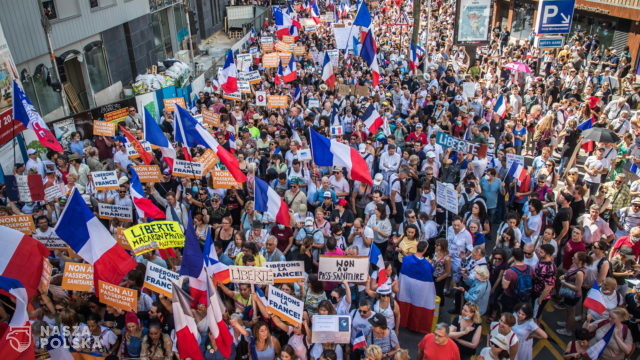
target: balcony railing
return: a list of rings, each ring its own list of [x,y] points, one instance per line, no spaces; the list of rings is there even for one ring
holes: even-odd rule
[[[636,9],[640,10],[640,0],[587,0],[586,2],[605,4],[619,6],[627,8]]]

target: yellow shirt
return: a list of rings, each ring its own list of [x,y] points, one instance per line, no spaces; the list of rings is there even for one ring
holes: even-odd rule
[[[263,255],[259,254],[258,255],[254,255],[255,262],[255,266],[262,267],[266,262],[266,260]],[[236,256],[235,261],[235,265],[240,266],[245,266],[243,258],[244,254],[245,253],[240,253]]]
[[[417,246],[419,242],[417,239],[413,240],[411,240],[405,236],[402,239],[398,246],[400,251],[398,255],[399,261],[402,262],[402,258],[405,256],[413,254],[417,252]]]

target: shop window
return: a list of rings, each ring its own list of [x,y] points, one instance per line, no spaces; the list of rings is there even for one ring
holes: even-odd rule
[[[529,36],[533,28],[535,19],[534,18],[535,5],[532,3],[520,0],[516,0],[514,8],[512,24],[511,29],[511,36],[516,38],[523,39],[527,39]]]
[[[90,81],[93,91],[96,92],[103,90],[110,85],[109,74],[103,48],[100,44],[97,46],[93,46],[90,50],[86,51],[84,56],[86,63]]]
[[[33,100],[32,101],[39,111],[42,116],[51,112],[62,106],[62,102],[60,93],[54,91],[52,87],[50,86],[52,74],[50,68],[42,64],[37,66],[32,79],[33,89],[29,90],[36,95],[35,96],[38,100],[38,104],[37,106]],[[28,95],[29,91],[25,90]]]

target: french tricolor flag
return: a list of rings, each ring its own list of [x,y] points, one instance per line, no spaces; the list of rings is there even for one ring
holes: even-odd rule
[[[188,147],[193,147],[200,145],[207,147],[213,150],[220,160],[229,171],[237,182],[245,182],[247,179],[246,175],[240,170],[238,161],[231,152],[227,151],[224,147],[220,145],[214,137],[186,110],[178,105],[176,106],[174,121],[174,135],[176,142],[179,142]]]
[[[32,202],[45,200],[43,181],[41,175],[37,174],[30,175],[5,175],[4,179],[6,196],[12,201]]]
[[[230,151],[233,155],[237,150],[237,145],[236,143],[234,134],[230,132],[229,135],[229,143]]]
[[[366,109],[361,118],[363,119],[366,127],[371,134],[376,134],[378,129],[384,124],[384,120],[379,113],[375,108],[373,104],[370,104]]]
[[[321,23],[320,12],[316,2],[315,0],[310,3],[310,9],[311,17],[316,24],[320,24]]]
[[[640,167],[638,167],[638,165],[634,163],[633,162],[629,170],[638,176],[640,176]]]
[[[216,282],[225,284],[230,282],[230,274],[228,266],[220,262],[218,258],[211,234],[211,229],[207,233],[207,238],[205,242],[203,254],[203,262],[204,266],[209,274],[213,274]]]
[[[587,119],[578,125],[577,128],[579,130],[584,131],[592,128],[595,119],[592,117]],[[583,142],[581,146],[585,152],[589,152],[593,151],[595,147],[595,143],[594,141],[585,139]]]
[[[325,84],[330,88],[333,89],[335,85],[335,76],[332,63],[330,58],[328,54],[329,53],[325,51],[325,52],[322,71],[322,79]]]
[[[287,226],[291,225],[290,220],[289,209],[283,198],[280,197],[277,192],[273,189],[265,182],[259,178],[255,178],[254,192],[254,209],[269,214],[271,219],[273,219],[279,224]]]
[[[27,291],[30,298],[36,294],[42,273],[43,265],[43,259],[49,256],[49,250],[39,241],[17,230],[4,226],[0,226],[0,237],[2,245],[2,251],[0,251],[0,275],[16,279],[22,283]]]
[[[257,285],[254,284],[254,290],[257,296],[262,303],[266,306],[268,303],[267,299],[264,293],[261,288]]]
[[[75,252],[84,260],[93,266],[94,276],[94,289],[98,292],[98,281],[103,281],[112,284],[118,284],[128,272],[134,268],[137,264],[115,240],[110,232],[105,227],[86,204],[78,190],[74,189],[71,194],[54,230],[57,235]]]
[[[295,56],[291,55],[289,62],[285,67],[281,67],[282,71],[282,80],[286,83],[293,81],[297,79],[297,74],[295,60]]]
[[[15,310],[11,319],[4,333],[0,335],[0,359],[23,360],[30,360],[35,358],[34,347],[32,339],[27,307],[29,302],[27,292],[23,284],[15,278],[0,276],[0,289],[15,297]]]
[[[314,130],[310,128],[310,140],[313,160],[317,166],[342,166],[347,169],[348,175],[351,179],[360,181],[367,184],[372,185],[372,180],[369,168],[366,162],[358,150],[335,140],[331,140],[321,135]]]
[[[366,339],[362,331],[363,330],[358,330],[358,331],[353,341],[352,346],[352,350],[355,350],[360,348],[364,348],[367,346]]]
[[[146,108],[144,108],[144,116],[143,127],[144,139],[152,145],[159,147],[165,161],[171,171],[173,168],[173,164],[176,158],[176,151],[171,144],[158,125],[156,121]]]
[[[232,51],[228,49],[225,64],[223,68],[219,74],[219,82],[222,89],[225,94],[234,93],[238,91],[237,78],[237,71]]]
[[[215,287],[211,282],[211,278],[207,276],[207,291],[208,295],[206,320],[209,330],[215,341],[217,349],[224,358],[229,358],[231,354],[234,341],[228,327],[223,318],[223,312],[224,306],[219,296]]]
[[[370,263],[373,268],[377,269],[378,273],[377,278],[377,286],[379,287],[383,285],[387,282],[388,278],[385,267],[384,259],[380,250],[375,244],[371,244],[369,256]]]
[[[411,40],[410,45],[410,61],[409,66],[411,71],[415,73],[418,67],[418,60],[417,47],[415,43]]]
[[[119,127],[121,132],[124,134],[127,140],[133,147],[140,156],[142,160],[146,165],[150,165],[153,160],[153,155],[147,152],[139,140],[125,128],[121,124]]]
[[[435,293],[435,288],[433,280],[433,268],[428,260],[419,258],[415,256],[412,255],[403,257],[403,262],[399,277],[399,292],[397,297],[397,301],[400,307],[401,318],[400,325],[408,328],[413,331],[427,333],[431,331],[431,326],[436,305]]]
[[[493,108],[494,112],[495,113],[503,119],[506,115],[507,105],[505,97],[501,94],[497,100]]]
[[[291,31],[292,26],[298,29],[302,26],[298,21],[293,19],[290,15],[278,8],[273,8],[273,15],[275,24],[277,29],[276,33],[279,39],[286,35],[293,35]]]
[[[604,297],[600,290],[600,286],[595,281],[593,285],[588,292],[586,297],[583,303],[584,307],[588,308],[601,315],[607,310]]]
[[[194,315],[189,305],[188,296],[180,287],[173,283],[173,288],[172,305],[174,322],[175,328],[176,344],[178,351],[179,359],[204,360],[199,344],[199,334]]]
[[[130,190],[130,194],[139,218],[144,219],[165,219],[166,217],[165,213],[154,204],[150,199],[146,198],[143,188],[138,175],[133,166],[129,166],[131,181]]]
[[[19,86],[17,81],[14,79],[12,88],[13,94],[13,119],[21,122],[25,128],[33,129],[40,143],[50,149],[59,152],[63,152],[64,150],[62,146],[48,127],[46,123],[42,118],[24,92]]]
[[[207,275],[205,269],[205,261],[194,227],[192,217],[189,216],[187,225],[184,230],[185,236],[185,245],[183,249],[182,265],[180,269],[180,275],[184,275],[189,277],[190,292],[194,305],[199,304],[206,305],[208,300],[207,291]]]
[[[364,38],[360,55],[361,59],[362,57],[368,65],[372,74],[372,84],[374,87],[378,85],[380,81],[380,73],[379,69],[377,56],[376,51],[377,46],[373,37],[373,34],[371,30],[369,30]]]
[[[589,348],[587,351],[587,355],[591,360],[595,360],[600,359],[604,351],[607,347],[609,343],[612,339],[616,326],[611,324],[609,329],[601,339],[591,346]]]
[[[526,177],[526,172],[523,166],[523,165],[518,162],[514,161],[509,169],[507,173],[507,175],[511,176],[515,179],[520,182],[524,180]]]

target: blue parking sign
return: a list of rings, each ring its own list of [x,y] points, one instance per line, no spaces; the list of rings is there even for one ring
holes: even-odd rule
[[[570,32],[575,3],[575,0],[541,0],[539,3],[537,18],[536,34],[565,34]]]

